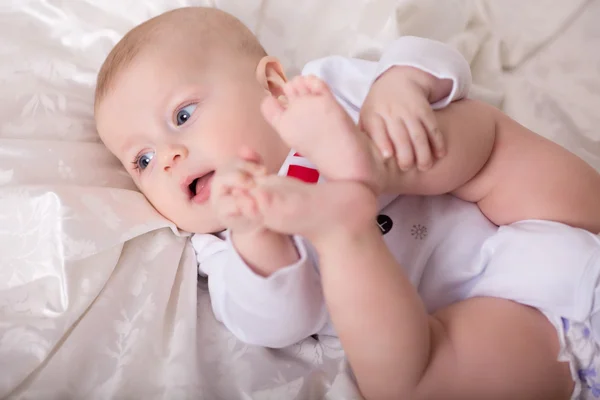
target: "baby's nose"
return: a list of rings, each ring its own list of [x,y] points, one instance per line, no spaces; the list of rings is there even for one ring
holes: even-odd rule
[[[181,156],[177,154],[172,157],[171,156],[171,160],[164,163],[164,169],[165,171],[169,171],[171,168],[175,166],[177,162],[180,157]]]
[[[162,167],[165,172],[169,172],[173,168],[180,162],[187,157],[188,153],[186,148],[183,146],[170,146],[163,152],[164,156],[162,164]]]

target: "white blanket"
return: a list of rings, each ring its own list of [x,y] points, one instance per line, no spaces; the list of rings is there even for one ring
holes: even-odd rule
[[[453,43],[471,61],[478,86],[475,95],[500,105],[521,123],[562,144],[600,169],[600,52],[600,2],[552,0],[400,0],[224,0],[220,1],[164,0],[2,0],[0,10],[0,397],[36,399],[103,398],[228,399],[345,399],[360,398],[348,372],[339,343],[335,339],[307,340],[288,349],[275,351],[240,344],[213,319],[205,290],[197,288],[196,267],[187,239],[150,207],[114,158],[100,144],[94,131],[92,104],[95,75],[106,54],[125,32],[140,22],[171,8],[187,5],[213,5],[237,15],[255,31],[270,53],[281,58],[292,76],[308,60],[331,54],[376,58],[385,44],[399,35],[414,34]]]

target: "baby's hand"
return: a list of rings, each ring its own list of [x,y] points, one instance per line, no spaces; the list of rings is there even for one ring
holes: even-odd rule
[[[433,165],[435,158],[442,158],[445,154],[445,146],[444,139],[437,126],[437,122],[428,99],[429,93],[424,77],[425,72],[409,67],[393,67],[374,82],[361,109],[359,126],[370,136],[385,158],[395,156],[399,167],[403,170],[409,170],[416,164],[419,170],[429,170]]]
[[[239,233],[251,233],[263,229],[262,218],[254,198],[251,193],[251,189],[255,187],[255,178],[266,175],[266,170],[259,156],[252,151],[245,149],[240,154],[240,158],[217,170],[214,177],[211,190],[211,204],[216,213],[219,220],[225,227]]]

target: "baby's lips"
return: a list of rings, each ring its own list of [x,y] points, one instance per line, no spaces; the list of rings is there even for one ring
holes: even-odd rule
[[[210,198],[211,190],[211,186],[212,180],[214,176],[214,170],[197,179],[195,187],[195,194],[191,199],[194,203],[201,204],[206,202]]]

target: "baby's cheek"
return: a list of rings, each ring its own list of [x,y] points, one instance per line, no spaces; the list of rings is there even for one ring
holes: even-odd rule
[[[181,205],[177,205],[175,200],[175,196],[169,196],[168,191],[156,190],[141,190],[142,194],[147,198],[150,203],[159,213],[174,222],[176,221],[172,220],[177,218],[178,210],[181,209]]]

